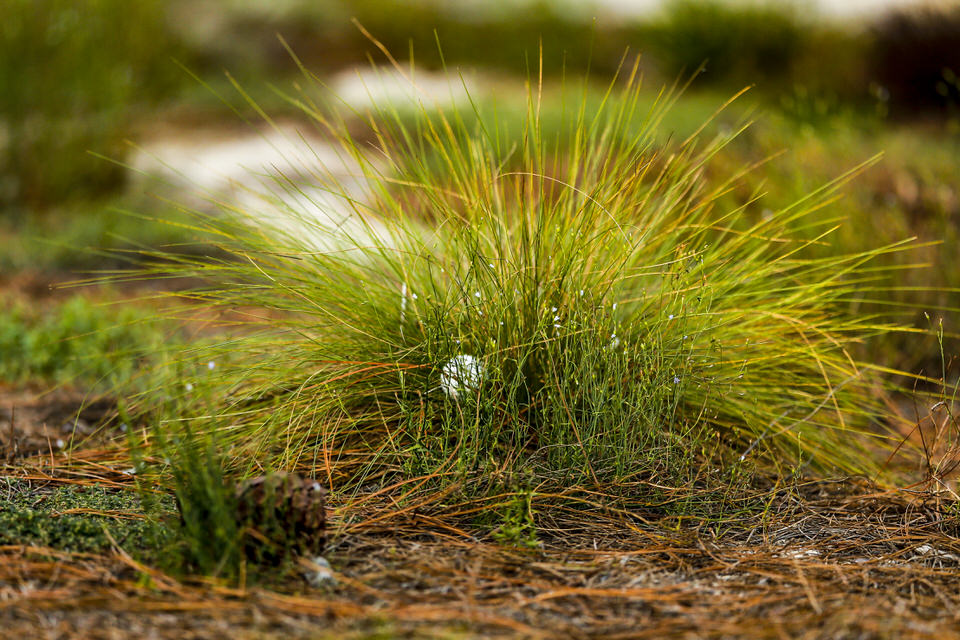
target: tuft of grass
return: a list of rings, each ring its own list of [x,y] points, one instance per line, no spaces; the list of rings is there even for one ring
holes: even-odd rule
[[[164,255],[155,272],[205,279],[208,284],[186,295],[190,300],[235,313],[235,334],[195,356],[219,363],[206,379],[209,401],[192,402],[173,369],[159,400],[178,403],[183,420],[159,430],[201,429],[213,410],[219,417],[225,467],[304,468],[338,491],[394,481],[451,484],[478,495],[503,478],[525,470],[542,483],[566,486],[643,482],[689,485],[704,481],[706,465],[734,472],[743,465],[781,473],[823,470],[876,474],[879,463],[866,449],[884,441],[885,418],[875,393],[883,366],[855,360],[851,348],[865,338],[897,330],[874,317],[852,312],[851,299],[880,285],[884,272],[872,262],[904,243],[846,255],[823,250],[839,225],[823,208],[846,177],[759,218],[723,204],[724,195],[741,183],[750,166],[715,175],[734,132],[671,142],[658,135],[659,124],[675,99],[673,92],[643,111],[636,69],[613,84],[595,111],[575,102],[563,113],[564,134],[547,138],[542,127],[540,86],[531,86],[523,131],[509,134],[487,121],[434,111],[413,122],[388,110],[373,115],[361,146],[337,119],[304,98],[300,105],[359,168],[362,193],[319,173],[310,186],[281,178],[261,195],[262,210],[225,207],[219,216],[198,216],[196,229],[214,238],[222,259]],[[332,226],[331,210],[343,218]]]
[[[174,430],[168,426],[180,422],[175,412],[161,422],[168,427],[156,431],[150,450],[161,458],[148,458],[137,442],[133,441],[138,483],[145,508],[155,523],[170,534],[163,542],[163,563],[169,570],[179,573],[207,575],[231,583],[264,580],[274,582],[293,574],[293,560],[298,553],[316,553],[317,538],[304,539],[296,506],[291,504],[293,487],[280,475],[269,476],[254,493],[244,492],[244,486],[237,482],[238,474],[229,470],[227,458],[229,447],[218,434],[218,430],[196,431],[196,424],[181,424],[182,428]],[[176,506],[176,517],[171,517],[169,505],[153,496],[157,486],[163,486],[172,495]],[[311,530],[309,534],[322,537],[321,531]]]
[[[157,445],[168,452],[164,459],[168,464],[180,519],[175,526],[177,544],[174,555],[176,568],[231,580],[237,580],[244,570],[243,541],[243,528],[237,517],[237,504],[232,485],[225,474],[221,454],[214,445],[214,439],[196,437],[188,429],[183,435],[167,440],[162,438]]]

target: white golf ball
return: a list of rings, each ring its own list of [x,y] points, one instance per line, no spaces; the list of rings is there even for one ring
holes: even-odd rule
[[[458,400],[461,394],[477,390],[481,385],[484,375],[484,368],[482,362],[472,355],[458,355],[449,360],[443,367],[441,371],[441,389],[453,400]]]

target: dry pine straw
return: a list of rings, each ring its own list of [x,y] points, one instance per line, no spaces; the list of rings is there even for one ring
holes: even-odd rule
[[[389,498],[366,500],[349,521],[341,520],[327,554],[340,584],[332,589],[312,589],[297,579],[272,587],[229,588],[203,580],[178,580],[140,564],[120,550],[100,556],[17,546],[0,547],[0,636],[31,638],[231,638],[416,637],[710,637],[855,637],[940,638],[960,634],[960,543],[956,518],[929,494],[881,493],[851,481],[809,483],[775,494],[766,514],[731,524],[721,536],[713,532],[715,525],[611,516],[553,521],[539,532],[543,547],[532,551],[478,540],[452,521],[390,506]],[[47,482],[122,486],[130,480],[112,471],[108,451],[88,451],[65,466],[51,467],[52,456],[6,469],[6,475]]]

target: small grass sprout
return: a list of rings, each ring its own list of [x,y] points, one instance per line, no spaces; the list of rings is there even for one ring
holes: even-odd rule
[[[216,215],[197,214],[196,228],[214,239],[220,257],[161,256],[156,273],[200,278],[208,284],[180,296],[222,310],[235,330],[218,344],[189,355],[199,362],[216,362],[205,379],[211,401],[183,407],[185,423],[216,413],[228,467],[301,470],[338,492],[403,478],[461,479],[505,476],[521,469],[558,485],[636,481],[694,483],[705,460],[726,468],[746,463],[775,471],[802,468],[873,474],[869,435],[882,444],[885,425],[874,390],[882,367],[853,359],[851,345],[896,328],[852,311],[850,301],[870,288],[882,289],[885,273],[872,262],[906,243],[843,256],[822,251],[839,223],[823,210],[847,175],[794,204],[758,218],[719,203],[752,167],[725,174],[714,163],[740,129],[704,139],[669,140],[657,128],[677,95],[666,90],[652,108],[644,108],[637,66],[611,83],[598,110],[570,100],[560,127],[546,131],[540,118],[544,86],[530,85],[527,116],[520,135],[480,112],[474,119],[421,105],[419,117],[400,116],[387,105],[364,116],[336,114],[304,95],[292,98],[361,173],[342,186],[332,174],[274,178],[258,196],[261,208],[223,206]],[[346,223],[330,226],[331,206]]]

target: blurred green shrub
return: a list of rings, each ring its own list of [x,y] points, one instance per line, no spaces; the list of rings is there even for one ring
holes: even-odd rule
[[[261,82],[265,74],[295,70],[294,61],[277,36],[281,34],[291,45],[297,56],[308,62],[310,69],[335,68],[356,60],[356,51],[348,43],[357,29],[350,24],[351,13],[339,0],[169,0],[169,17],[176,26],[176,34],[191,52],[192,69],[220,70],[229,69],[232,75],[241,79],[249,78]]]
[[[591,22],[571,10],[569,5],[538,0],[515,7],[481,10],[472,13],[463,9],[456,11],[440,3],[423,0],[350,0],[344,3],[348,12],[390,51],[399,57],[405,57],[412,50],[418,65],[437,68],[446,61],[453,65],[476,65],[536,76],[540,47],[543,52],[544,72],[557,73],[564,69],[581,71],[593,60],[602,70],[607,71],[618,62],[622,49],[611,60],[597,51],[595,34],[596,30]],[[354,28],[353,45],[360,51],[370,51],[375,48]],[[438,49],[438,41],[442,49],[442,57]]]
[[[399,60],[415,57],[418,68],[437,69],[444,65],[480,67],[535,76],[541,45],[545,72],[552,75],[564,69],[582,71],[589,67],[608,74],[617,67],[626,45],[617,25],[594,26],[591,12],[578,9],[576,3],[541,0],[526,2],[453,3],[434,0],[326,0],[320,3],[309,0],[278,0],[272,3],[255,3],[244,0],[221,0],[216,19],[195,20],[197,27],[184,23],[185,39],[206,67],[228,66],[233,72],[242,66],[278,72],[293,69],[293,60],[275,36],[279,32],[311,70],[332,71],[385,59],[377,46],[352,23],[354,19]],[[183,1],[176,11],[184,15],[197,15],[197,6]]]
[[[676,76],[693,73],[704,63],[702,81],[713,83],[733,83],[742,85],[789,80],[808,39],[808,31],[791,4],[762,4],[732,5],[721,0],[675,0],[668,5],[662,18],[648,25],[639,35],[646,36],[666,74]]]
[[[62,200],[102,192],[116,186],[123,179],[122,169],[90,157],[85,151],[92,150],[109,155],[118,155],[118,145],[127,134],[135,107],[161,99],[183,75],[170,60],[183,54],[166,22],[166,1],[158,0],[5,0],[0,28],[0,203],[40,208]]]
[[[40,380],[55,382],[77,381],[88,384],[107,383],[128,379],[165,340],[156,314],[130,306],[123,307],[99,305],[78,294],[45,313],[21,304],[6,304],[0,314],[0,381],[13,382]]]
[[[960,7],[942,8],[928,6],[891,12],[873,26],[872,74],[882,90],[888,92],[895,113],[938,110],[950,112],[956,116],[960,105]]]

